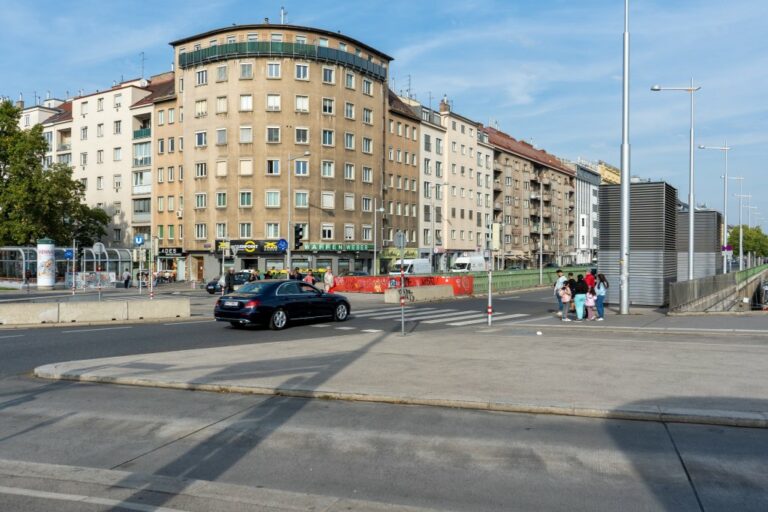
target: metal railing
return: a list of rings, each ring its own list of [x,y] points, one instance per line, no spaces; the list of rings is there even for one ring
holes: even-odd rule
[[[141,128],[143,129],[134,130],[133,133],[133,140],[151,137],[151,128]]]
[[[493,284],[493,291],[498,292],[537,287],[539,286],[539,269],[531,269],[533,270],[515,271],[494,271],[492,280]],[[488,290],[488,276],[487,272],[473,274],[474,280],[473,295],[487,294]],[[543,283],[545,287],[552,287],[557,279],[556,268],[546,268],[543,273]],[[584,267],[578,267],[574,268],[562,268],[566,276],[569,271],[575,274],[583,274],[589,270]],[[450,274],[455,276],[458,274]]]
[[[670,284],[669,293],[669,310],[673,311],[678,309],[700,299],[726,291],[730,288],[736,289],[737,285],[741,284],[756,275],[768,270],[768,265],[762,265],[735,272],[711,276],[685,281],[678,282]]]

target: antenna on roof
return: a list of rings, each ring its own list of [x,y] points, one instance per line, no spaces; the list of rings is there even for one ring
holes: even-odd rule
[[[411,76],[409,73],[407,76],[407,81],[406,96],[409,98],[411,98]]]
[[[283,6],[281,6],[280,10],[280,14],[281,24],[285,24],[285,20],[288,13],[287,12]]]
[[[145,58],[145,52],[141,51],[139,55],[140,55],[141,61],[141,74],[140,78],[143,79],[144,77],[144,64],[146,59]]]

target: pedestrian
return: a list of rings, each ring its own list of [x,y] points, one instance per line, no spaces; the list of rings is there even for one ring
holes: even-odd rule
[[[563,303],[559,293],[563,286],[567,280],[563,273],[562,269],[557,269],[556,273],[558,277],[554,285],[554,295],[557,299],[558,307],[557,316],[562,318]]]
[[[253,282],[257,280],[258,278],[257,274],[252,270],[251,270],[248,277],[248,282]]]
[[[225,276],[223,290],[224,293],[231,293],[234,291],[235,281],[235,277],[234,268],[230,267],[226,275]]]
[[[293,272],[293,279],[301,281],[303,278],[302,274],[299,272],[298,267],[294,267]]]
[[[573,272],[569,272],[567,282],[569,286],[571,294],[572,299],[575,293],[575,288],[576,282]],[[570,312],[575,313],[575,304],[573,300],[571,300],[569,307],[570,307]]]
[[[558,291],[559,297],[563,304],[562,317],[562,321],[567,322],[571,321],[568,317],[569,309],[569,305],[572,300],[572,296],[570,288],[566,282]]]
[[[599,273],[597,276],[597,284],[595,288],[596,294],[597,321],[604,321],[604,304],[606,296],[606,292],[609,286],[609,284],[603,273]]]
[[[596,300],[596,292],[594,287],[590,287],[587,293],[586,297],[585,306],[587,310],[587,320],[596,320],[595,310]]]
[[[303,278],[303,282],[313,285],[315,285],[317,281],[315,277],[313,276],[313,272],[310,268],[310,270],[308,270],[307,275]]]
[[[595,276],[596,272],[596,269],[591,269],[587,274],[585,277],[585,281],[588,287],[594,287],[596,284],[596,280]]]
[[[124,287],[125,289],[129,289],[131,284],[131,274],[128,268],[127,267],[122,275],[122,276],[124,283]]]
[[[327,267],[323,279],[326,293],[333,293],[335,286],[335,278],[332,272],[331,267]]]
[[[582,321],[584,318],[584,307],[588,290],[588,288],[584,279],[583,275],[579,274],[574,288],[573,302],[574,302],[578,321]]]

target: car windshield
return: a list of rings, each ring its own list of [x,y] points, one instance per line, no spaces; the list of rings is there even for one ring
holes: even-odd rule
[[[401,268],[400,263],[397,263],[392,266],[391,272],[400,272]],[[410,265],[411,264],[404,264],[403,267],[403,272],[407,273],[409,271]]]
[[[455,270],[464,270],[468,269],[469,265],[468,263],[455,263],[452,268]]]
[[[255,282],[249,282],[245,284],[238,289],[238,294],[243,292],[248,293],[259,293],[263,292],[265,288],[272,284],[269,283],[257,281]]]

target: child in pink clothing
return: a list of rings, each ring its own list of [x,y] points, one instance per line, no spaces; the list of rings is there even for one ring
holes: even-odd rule
[[[596,298],[597,296],[594,287],[590,287],[586,296],[585,306],[588,312],[587,316],[587,320],[595,320],[596,316],[595,314]]]

